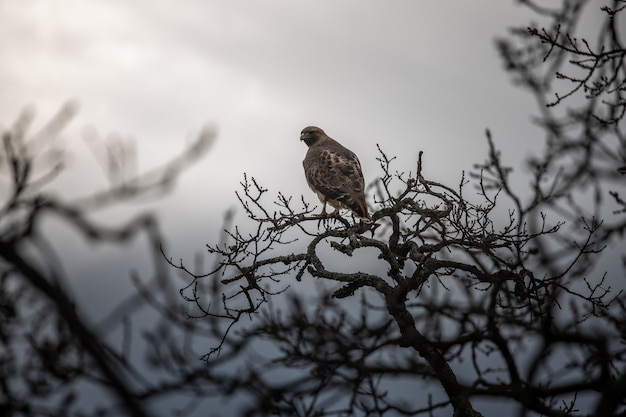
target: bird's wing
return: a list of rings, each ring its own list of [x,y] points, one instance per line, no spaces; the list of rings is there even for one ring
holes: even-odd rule
[[[359,160],[355,154],[339,145],[314,149],[305,159],[304,164],[307,181],[313,190],[324,195],[327,199],[337,201],[343,204],[348,208],[356,212],[359,216],[368,217],[364,199],[364,181]]]

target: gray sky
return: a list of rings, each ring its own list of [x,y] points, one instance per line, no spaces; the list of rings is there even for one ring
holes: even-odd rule
[[[522,160],[542,148],[543,135],[529,121],[537,109],[529,96],[512,85],[494,48],[494,38],[506,35],[509,26],[524,26],[537,19],[511,1],[475,1],[397,0],[393,2],[362,0],[299,2],[290,0],[244,1],[89,0],[0,0],[0,125],[10,125],[24,106],[33,105],[37,111],[36,125],[44,124],[68,99],[80,103],[80,111],[63,136],[71,164],[58,183],[65,194],[86,194],[104,185],[103,175],[83,141],[84,130],[96,128],[103,136],[113,132],[136,141],[140,167],[155,166],[179,151],[207,124],[219,129],[217,141],[207,156],[185,173],[173,194],[149,207],[160,214],[173,257],[190,260],[218,235],[225,210],[236,205],[235,193],[245,171],[269,189],[270,201],[279,191],[317,204],[317,198],[306,186],[301,163],[307,147],[298,140],[302,127],[316,124],[359,155],[367,182],[380,175],[376,147],[378,142],[389,155],[397,155],[396,170],[414,170],[418,151],[425,150],[424,165],[427,178],[451,185],[457,185],[463,171],[486,158],[485,128],[490,128],[506,162],[515,166],[520,185],[527,186]],[[132,265],[140,259],[125,248],[100,250],[91,256],[72,256],[75,267],[93,270],[95,265],[110,265],[111,258],[122,269],[124,255]],[[127,207],[101,213],[104,220],[119,223],[127,214]],[[83,278],[86,287],[113,291],[117,287]],[[593,27],[600,10],[591,9],[583,26]],[[65,246],[86,250],[82,242],[69,235]],[[63,230],[50,226],[57,240]],[[118,278],[127,282],[126,273]]]
[[[234,194],[245,171],[270,190],[270,199],[279,191],[317,204],[317,198],[306,186],[301,163],[307,147],[298,140],[301,128],[316,124],[359,155],[367,182],[379,176],[376,142],[390,155],[398,155],[396,170],[414,170],[418,151],[425,151],[425,173],[430,179],[457,185],[463,171],[486,158],[485,128],[490,128],[507,161],[519,167],[522,159],[542,146],[543,136],[528,122],[536,107],[529,96],[512,86],[495,50],[494,39],[507,33],[507,27],[529,24],[530,14],[510,1],[430,1],[398,0],[391,2],[354,0],[309,2],[286,0],[203,1],[126,0],[0,0],[0,124],[9,125],[26,104],[36,107],[38,126],[45,122],[68,100],[78,101],[81,109],[63,137],[70,154],[70,167],[58,183],[66,194],[88,193],[104,185],[103,176],[81,137],[86,128],[95,128],[104,136],[112,132],[136,141],[142,167],[154,166],[180,150],[206,124],[217,127],[218,139],[208,155],[185,174],[173,194],[151,207],[160,213],[173,256],[189,259],[217,236],[225,210],[237,204]],[[93,257],[72,257],[78,265],[92,270],[94,262],[103,263],[129,253],[124,248],[121,253],[102,252]],[[105,211],[102,218],[119,223],[123,209]],[[68,237],[67,246],[85,249],[83,244]],[[101,285],[87,280],[88,287]]]
[[[529,141],[529,116],[533,109],[531,99],[511,85],[494,50],[493,40],[511,26],[529,22],[527,11],[507,1],[452,2],[399,0],[392,3],[360,0],[300,2],[287,0],[222,2],[218,1],[28,0],[19,2],[0,0],[0,123],[10,124],[24,105],[34,104],[41,124],[69,98],[80,102],[80,111],[65,136],[73,155],[74,180],[81,180],[88,191],[102,180],[80,137],[85,126],[93,126],[104,135],[112,131],[137,140],[141,166],[154,165],[179,149],[206,124],[218,127],[219,138],[211,153],[185,176],[177,194],[160,207],[172,237],[185,228],[184,241],[196,238],[199,245],[207,241],[206,231],[192,237],[187,232],[198,231],[197,223],[218,217],[234,200],[233,192],[245,171],[275,191],[316,199],[303,180],[301,162],[307,147],[298,140],[302,127],[315,124],[359,154],[368,182],[379,174],[375,144],[379,142],[390,155],[399,155],[398,170],[413,170],[418,151],[426,151],[426,171],[433,179],[456,183],[462,171],[483,160],[486,148],[484,129],[490,126],[499,144],[511,152],[506,156],[513,161],[529,153],[527,147],[540,144],[541,136]],[[188,229],[178,220],[182,212],[191,221]]]

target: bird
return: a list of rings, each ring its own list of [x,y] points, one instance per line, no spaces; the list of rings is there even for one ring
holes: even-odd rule
[[[356,216],[367,222],[372,221],[368,212],[364,190],[365,183],[359,159],[354,153],[327,135],[321,128],[314,126],[308,126],[301,131],[300,138],[308,147],[303,163],[305,177],[308,185],[317,195],[323,204],[322,211],[318,216],[324,217],[337,216],[341,209],[349,209]],[[327,203],[336,210],[328,214],[326,210]]]

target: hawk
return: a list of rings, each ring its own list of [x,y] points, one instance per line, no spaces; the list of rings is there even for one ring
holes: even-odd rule
[[[303,164],[306,180],[309,186],[317,195],[323,205],[320,216],[328,216],[326,209],[326,203],[336,210],[329,215],[336,215],[341,208],[349,209],[357,216],[366,220],[370,220],[365,200],[364,187],[365,183],[358,157],[354,153],[331,138],[321,128],[310,126],[303,129],[300,136],[300,140],[305,142],[308,148]]]

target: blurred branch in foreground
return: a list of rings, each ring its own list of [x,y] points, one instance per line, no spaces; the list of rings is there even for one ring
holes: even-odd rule
[[[76,415],[85,404],[81,398],[86,386],[96,387],[96,391],[112,398],[111,404],[100,410],[88,407],[79,413],[92,413],[100,415],[105,411],[115,415],[121,412],[128,415],[143,416],[151,414],[141,402],[141,390],[131,376],[137,372],[124,356],[116,353],[107,340],[86,318],[79,299],[73,299],[71,288],[61,266],[68,256],[55,237],[46,235],[41,224],[53,218],[61,222],[66,230],[73,230],[86,240],[116,245],[143,235],[147,236],[157,270],[154,280],[162,288],[172,288],[165,279],[159,249],[163,241],[155,217],[146,213],[135,214],[128,222],[103,227],[92,215],[95,210],[137,199],[146,195],[158,196],[170,189],[182,171],[206,152],[216,135],[210,130],[203,131],[187,149],[161,166],[142,173],[124,174],[136,155],[124,153],[127,145],[115,149],[102,145],[107,152],[99,156],[103,165],[108,167],[109,186],[76,200],[69,200],[56,193],[47,191],[66,166],[64,150],[57,143],[57,139],[76,112],[76,106],[68,103],[38,132],[31,132],[33,112],[27,108],[11,127],[1,132],[0,171],[3,178],[0,207],[0,337],[2,344],[0,367],[0,415],[57,416]],[[117,315],[130,315],[133,310],[126,303],[126,308],[116,310]]]

